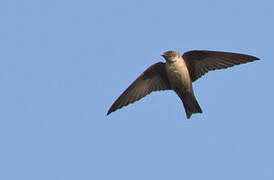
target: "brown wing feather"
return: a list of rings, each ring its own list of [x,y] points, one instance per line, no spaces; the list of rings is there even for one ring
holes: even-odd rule
[[[170,84],[167,75],[165,67],[165,63],[159,62],[154,64],[147,69],[127,88],[113,104],[107,113],[107,115],[125,106],[138,100],[147,95],[153,91],[163,90],[167,90],[170,89]]]
[[[259,58],[252,56],[243,54],[227,52],[216,51],[196,50],[192,50],[194,51],[189,51],[183,54],[183,59],[185,60],[189,70],[190,76],[192,81],[196,80],[209,71],[213,70],[226,68],[231,67],[235,65],[251,62],[255,60],[259,60]]]

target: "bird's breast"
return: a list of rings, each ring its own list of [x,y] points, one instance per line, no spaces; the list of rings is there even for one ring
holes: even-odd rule
[[[167,63],[166,65],[166,69],[167,73],[171,86],[173,89],[177,87],[179,87],[185,89],[191,87],[191,82],[189,74],[189,72],[185,63],[184,60],[180,60],[172,63]]]

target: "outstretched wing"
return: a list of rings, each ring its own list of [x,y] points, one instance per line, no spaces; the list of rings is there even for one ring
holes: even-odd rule
[[[154,64],[147,69],[127,88],[113,104],[107,113],[107,115],[125,106],[138,100],[147,95],[153,91],[162,90],[166,90],[171,89],[170,86],[165,67],[165,63],[159,62]]]
[[[255,60],[259,60],[259,58],[252,56],[243,54],[226,52],[216,51],[196,50],[192,50],[194,51],[189,51],[183,54],[183,59],[185,60],[189,70],[190,76],[192,81],[196,80],[209,71],[213,70],[226,68],[231,67],[235,65],[241,64],[254,61]]]

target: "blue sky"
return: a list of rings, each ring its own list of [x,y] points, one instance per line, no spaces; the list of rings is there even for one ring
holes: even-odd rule
[[[274,145],[273,86],[274,8],[274,1],[260,0],[241,1],[237,0],[223,1],[212,0],[188,1],[146,1],[142,0],[92,1],[88,0],[78,1],[57,0],[35,1],[4,0],[0,2],[0,60],[0,175],[0,179],[10,180],[87,179],[103,180],[108,179],[190,179],[228,179],[274,179]],[[250,54],[258,57],[262,60],[223,70],[208,73],[193,84],[196,97],[204,114],[196,114],[188,121],[181,103],[173,91],[153,93],[138,102],[106,116],[107,110],[114,101],[140,73],[153,63],[164,60],[160,56],[164,51],[173,49],[182,52],[194,49],[218,50]]]

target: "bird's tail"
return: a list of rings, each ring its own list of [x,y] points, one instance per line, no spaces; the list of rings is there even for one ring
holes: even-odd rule
[[[202,113],[202,110],[199,105],[194,95],[193,91],[187,91],[183,93],[178,93],[177,91],[177,93],[182,101],[185,109],[186,115],[188,119],[190,118],[192,114],[197,113]]]

